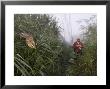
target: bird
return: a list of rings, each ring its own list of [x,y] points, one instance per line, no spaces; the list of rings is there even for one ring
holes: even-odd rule
[[[28,47],[36,49],[37,42],[36,44],[34,41],[33,36],[27,33],[20,33],[20,37],[21,37],[25,38],[25,41],[28,46]]]

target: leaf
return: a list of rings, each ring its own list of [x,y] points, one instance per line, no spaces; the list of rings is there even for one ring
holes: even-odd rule
[[[22,74],[23,75],[25,76],[26,74],[20,67],[20,66],[15,63],[14,64],[15,66]]]
[[[17,56],[24,60],[19,54],[16,54]]]
[[[16,57],[14,57],[14,58],[27,67],[32,70],[32,68],[25,62]]]
[[[26,69],[21,63],[20,65],[20,61],[19,63],[16,59],[15,62],[16,60],[16,65],[17,63],[20,68],[21,66],[21,70],[25,72],[26,75],[30,75],[28,71]]]

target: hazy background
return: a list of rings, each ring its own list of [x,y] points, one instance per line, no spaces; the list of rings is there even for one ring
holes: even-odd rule
[[[87,21],[93,17],[97,15],[94,13],[76,13],[78,14],[74,13],[76,14],[72,13],[67,14],[63,13],[65,14],[49,14],[54,17],[58,23],[59,26],[61,27],[60,32],[62,36],[63,36],[65,41],[69,43],[71,46],[75,40],[76,41],[77,38],[81,38],[81,36],[82,32],[85,32],[81,30],[81,26],[86,26],[87,25]],[[96,21],[96,17],[94,20]],[[84,28],[83,30],[85,30]]]

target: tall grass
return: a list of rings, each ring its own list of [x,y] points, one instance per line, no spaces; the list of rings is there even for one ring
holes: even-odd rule
[[[96,27],[92,26],[92,29],[89,25],[88,27],[89,31],[91,31],[89,35],[86,33],[86,35],[84,34],[82,34],[86,36],[86,39],[85,41],[84,39],[85,47],[83,51],[83,55],[80,56],[76,56],[74,53],[73,48],[64,42],[62,40],[59,36],[60,35],[59,30],[60,32],[60,28],[57,24],[56,20],[48,15],[44,14],[31,14],[33,15],[27,14],[15,14],[14,19],[14,75],[17,76],[68,76],[70,75],[75,76],[88,75],[88,76],[92,75],[96,75],[96,66],[97,62],[96,55],[96,40],[92,41],[92,39],[97,39],[93,37],[96,37]],[[21,37],[20,38],[20,33],[27,33],[32,35],[33,39],[36,44],[36,49],[32,48],[29,47],[26,43],[26,39]],[[72,59],[72,62],[70,62],[70,59]],[[76,58],[77,57],[77,60],[75,60]],[[94,32],[95,34],[95,35],[93,34]]]

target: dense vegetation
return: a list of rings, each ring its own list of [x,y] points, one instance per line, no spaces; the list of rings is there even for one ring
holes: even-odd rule
[[[81,56],[77,56],[77,60],[72,60],[72,62],[70,62],[70,59],[76,59],[76,55],[75,55],[72,47],[67,44],[63,41],[61,36],[60,35],[60,28],[57,24],[56,19],[46,14],[15,14],[14,19],[14,75],[17,76],[54,76],[77,75],[96,75],[96,61],[97,53],[96,30],[96,24],[90,24],[86,26],[87,31],[83,34],[85,36],[84,43],[85,47],[83,51],[83,55]],[[30,48],[26,42],[26,38],[21,37],[20,34],[22,33],[31,34],[32,38],[33,36],[33,41],[35,42],[36,46],[35,48]]]
[[[89,76],[93,75],[97,75],[97,30],[96,17],[94,16],[92,17],[91,17],[86,26],[81,26],[81,29],[84,31],[82,35],[83,39],[81,40],[84,42],[84,46],[85,46],[83,50],[83,55],[77,57],[77,60],[74,61],[74,65],[71,65],[69,66],[67,71],[68,75],[77,75],[81,76],[80,75],[84,76],[88,75]],[[91,20],[93,20],[92,22],[91,24]],[[95,18],[95,22],[94,20]]]

